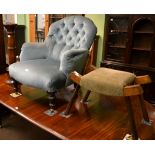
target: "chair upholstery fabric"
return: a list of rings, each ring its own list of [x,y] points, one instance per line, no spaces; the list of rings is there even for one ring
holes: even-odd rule
[[[89,49],[95,37],[97,31],[96,27],[93,22],[89,19],[85,17],[81,16],[71,16],[63,19],[52,24],[49,29],[48,35],[43,43],[27,43],[23,44],[20,56],[20,62],[17,62],[9,66],[9,71],[10,77],[23,84],[39,88],[49,92],[54,92],[61,88],[69,85],[70,81],[68,80],[68,76],[71,72],[75,70],[81,73],[84,67],[88,55]]]

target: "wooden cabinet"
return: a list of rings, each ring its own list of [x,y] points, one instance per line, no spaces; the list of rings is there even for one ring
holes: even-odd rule
[[[16,55],[20,55],[22,45],[23,45],[24,42],[25,44],[25,27],[26,29],[25,25],[17,25],[15,30],[15,34],[16,48]]]
[[[15,31],[17,24],[5,24],[4,27],[6,28],[7,32],[7,48],[6,55],[7,59],[6,61],[8,65],[9,65],[15,62],[16,60],[16,46],[15,35]]]
[[[153,81],[151,84],[145,86],[144,89],[145,93],[144,94],[145,99],[152,103],[153,104],[155,104],[155,15],[148,15],[150,14],[144,15],[122,15],[124,14],[119,15],[115,14],[116,15],[106,15],[105,31],[104,50],[104,57],[102,63],[101,61],[101,66],[111,67],[112,68],[116,69],[129,71],[135,73],[136,75],[140,75],[149,74],[151,77]]]
[[[6,28],[7,32],[7,40],[6,47],[7,45],[6,58],[6,63],[9,65],[15,62],[16,60],[16,56],[19,55],[20,55],[21,49],[22,46],[25,41],[25,27],[24,25],[10,24],[5,24],[4,27]]]
[[[4,34],[3,22],[2,18],[2,14],[0,14],[0,73],[4,73],[6,70],[6,60],[5,49]]]
[[[114,15],[114,16],[106,15],[106,21],[105,32],[106,34],[105,39],[106,37],[105,44],[105,49],[106,53],[105,56],[107,60],[114,60],[118,62],[124,62],[125,60],[126,49],[128,38],[128,32],[129,16],[126,15],[124,16],[121,15],[118,17]]]

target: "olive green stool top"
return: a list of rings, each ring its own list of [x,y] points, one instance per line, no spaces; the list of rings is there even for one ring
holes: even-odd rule
[[[111,96],[123,96],[123,91],[125,86],[133,84],[134,80],[135,80],[136,76],[135,74],[123,71],[113,70],[115,69],[103,68],[99,68],[81,77],[80,86],[81,86],[91,91],[106,95]]]

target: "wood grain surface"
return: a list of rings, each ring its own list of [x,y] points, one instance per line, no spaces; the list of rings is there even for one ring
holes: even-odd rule
[[[80,106],[80,100],[84,90],[80,90],[79,96],[72,110],[72,116],[69,118],[60,117],[60,113],[65,110],[66,106],[72,95],[73,91],[73,86],[63,90],[56,94],[57,98],[56,100],[57,108],[58,113],[52,117],[48,116],[44,112],[49,108],[46,93],[38,89],[33,88],[25,86],[21,86],[23,95],[19,97],[14,98],[9,95],[12,91],[10,86],[5,83],[8,76],[4,74],[0,76],[0,103],[9,109],[10,109],[25,119],[46,131],[56,136],[61,139],[70,139],[77,140],[81,139],[88,140],[118,140],[123,139],[125,135],[129,133],[129,125],[127,111],[124,98],[120,97],[107,97],[98,94],[92,93],[88,99],[88,110],[90,114],[90,117],[87,117],[83,111],[82,106]],[[148,110],[150,119],[154,120],[152,128],[142,124],[142,113],[139,109],[139,99],[132,97],[133,102],[132,103],[134,107],[134,114],[136,121],[136,126],[138,130],[140,140],[141,139],[155,139],[154,133],[155,121],[155,109],[152,105],[145,101]]]

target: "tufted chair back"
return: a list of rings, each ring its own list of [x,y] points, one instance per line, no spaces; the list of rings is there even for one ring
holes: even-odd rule
[[[64,18],[63,19],[56,22],[51,25],[49,29],[48,35],[45,40],[45,43],[46,45],[49,49],[48,58],[52,58],[56,60],[60,60],[62,54],[66,51],[73,49],[80,49],[89,50],[90,47],[96,34],[96,27],[92,21],[85,17],[81,16],[72,16]]]

